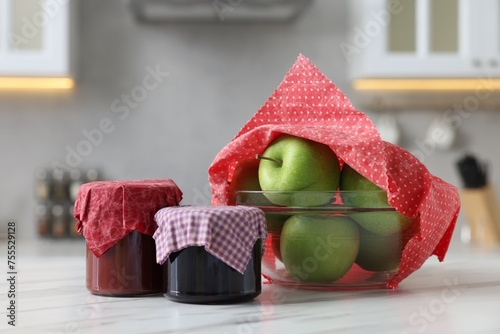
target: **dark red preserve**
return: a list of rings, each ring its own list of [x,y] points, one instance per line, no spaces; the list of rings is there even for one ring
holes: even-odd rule
[[[155,258],[156,255],[154,239],[150,236],[136,231],[132,231],[98,258],[92,253],[87,244],[86,251],[86,286],[89,291],[95,294],[110,296],[132,296],[165,293],[167,288],[166,281],[168,270],[167,264],[161,265],[157,264]]]
[[[157,228],[154,218],[155,213],[161,208],[179,205],[182,198],[182,193],[171,179],[162,179],[160,180],[103,181],[87,183],[80,186],[75,204],[74,217],[78,220],[77,229],[86,238],[86,285],[88,290],[94,294],[110,296],[132,296],[157,294],[166,292],[166,283],[168,268],[167,264],[159,265],[156,261],[155,241],[152,236]]]

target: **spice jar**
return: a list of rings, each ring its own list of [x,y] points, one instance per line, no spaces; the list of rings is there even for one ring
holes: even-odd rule
[[[168,266],[156,264],[154,233],[157,228],[153,215],[161,208],[179,205],[182,198],[182,193],[172,180],[168,179],[155,180],[109,181],[99,181],[83,184],[79,189],[74,209],[74,216],[77,220],[77,230],[85,237],[87,250],[86,263],[86,285],[88,290],[94,294],[112,296],[134,296],[164,293],[166,289],[165,280]]]
[[[260,208],[239,206],[185,206],[160,209],[155,216],[158,228],[155,234],[157,262],[168,264],[167,290],[164,295],[171,300],[188,303],[232,303],[248,301],[258,296],[261,292],[261,273],[262,239],[268,237],[264,212]]]
[[[59,201],[64,201],[68,200],[69,196],[68,189],[68,173],[60,169],[54,169],[52,173],[52,196],[54,200]]]
[[[69,174],[69,184],[68,188],[69,196],[70,200],[74,202],[75,201],[78,194],[79,187],[84,183],[84,179],[82,176],[82,172],[78,169],[72,169]]]
[[[51,181],[50,176],[46,168],[38,168],[35,173],[35,195],[37,200],[40,201],[47,201],[49,200],[51,196],[50,189],[51,185]]]
[[[35,208],[35,214],[37,222],[37,224],[38,234],[45,237],[49,235],[50,235],[50,217],[49,206],[44,203],[40,203],[42,204],[37,204]]]
[[[52,222],[51,226],[52,230],[51,229],[52,236],[58,238],[64,238],[67,234],[67,226],[66,222],[67,222],[66,216],[67,210],[63,209],[66,207],[62,204],[54,204],[52,207]]]

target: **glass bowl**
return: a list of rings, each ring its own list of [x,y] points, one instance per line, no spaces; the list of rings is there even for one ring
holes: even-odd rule
[[[322,290],[347,290],[373,288],[385,288],[389,280],[397,274],[402,252],[407,242],[415,233],[418,227],[414,219],[403,216],[387,203],[386,193],[380,189],[372,191],[293,191],[289,192],[267,191],[238,191],[234,193],[236,204],[261,208],[265,212],[268,229],[268,237],[262,261],[262,274],[273,283],[289,287]]]

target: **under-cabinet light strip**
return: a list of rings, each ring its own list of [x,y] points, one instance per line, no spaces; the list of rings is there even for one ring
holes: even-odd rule
[[[70,89],[74,88],[75,84],[73,79],[65,77],[63,78],[47,78],[25,77],[0,77],[0,90],[7,90],[5,89],[14,90],[61,90]]]
[[[482,90],[486,89],[490,91],[496,90],[500,90],[500,79],[483,78],[485,79],[478,78],[480,79],[361,79],[353,81],[353,86],[356,90],[365,91],[469,91]]]

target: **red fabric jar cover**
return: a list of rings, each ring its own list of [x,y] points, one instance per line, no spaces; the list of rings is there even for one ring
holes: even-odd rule
[[[182,198],[182,192],[171,179],[158,179],[156,180],[99,181],[87,183],[80,186],[74,207],[74,217],[78,220],[76,228],[79,234],[83,233],[88,246],[95,256],[99,257],[105,252],[133,230],[152,236],[157,228],[154,218],[155,213],[163,207],[179,205]]]
[[[212,205],[226,205],[232,201],[229,195],[228,187],[235,169],[247,165],[255,164],[255,154],[262,154],[271,141],[282,133],[305,138],[328,145],[337,155],[341,164],[346,163],[387,192],[390,205],[403,215],[417,219],[419,231],[407,244],[403,252],[398,274],[388,283],[387,288],[396,288],[401,281],[421,266],[432,255],[436,255],[441,262],[445,257],[459,213],[460,201],[457,188],[432,175],[418,159],[401,147],[382,141],[379,133],[369,118],[363,113],[355,109],[345,95],[303,55],[300,55],[279,86],[268,100],[244,126],[231,142],[218,153],[209,169],[209,180],[212,187]]]

